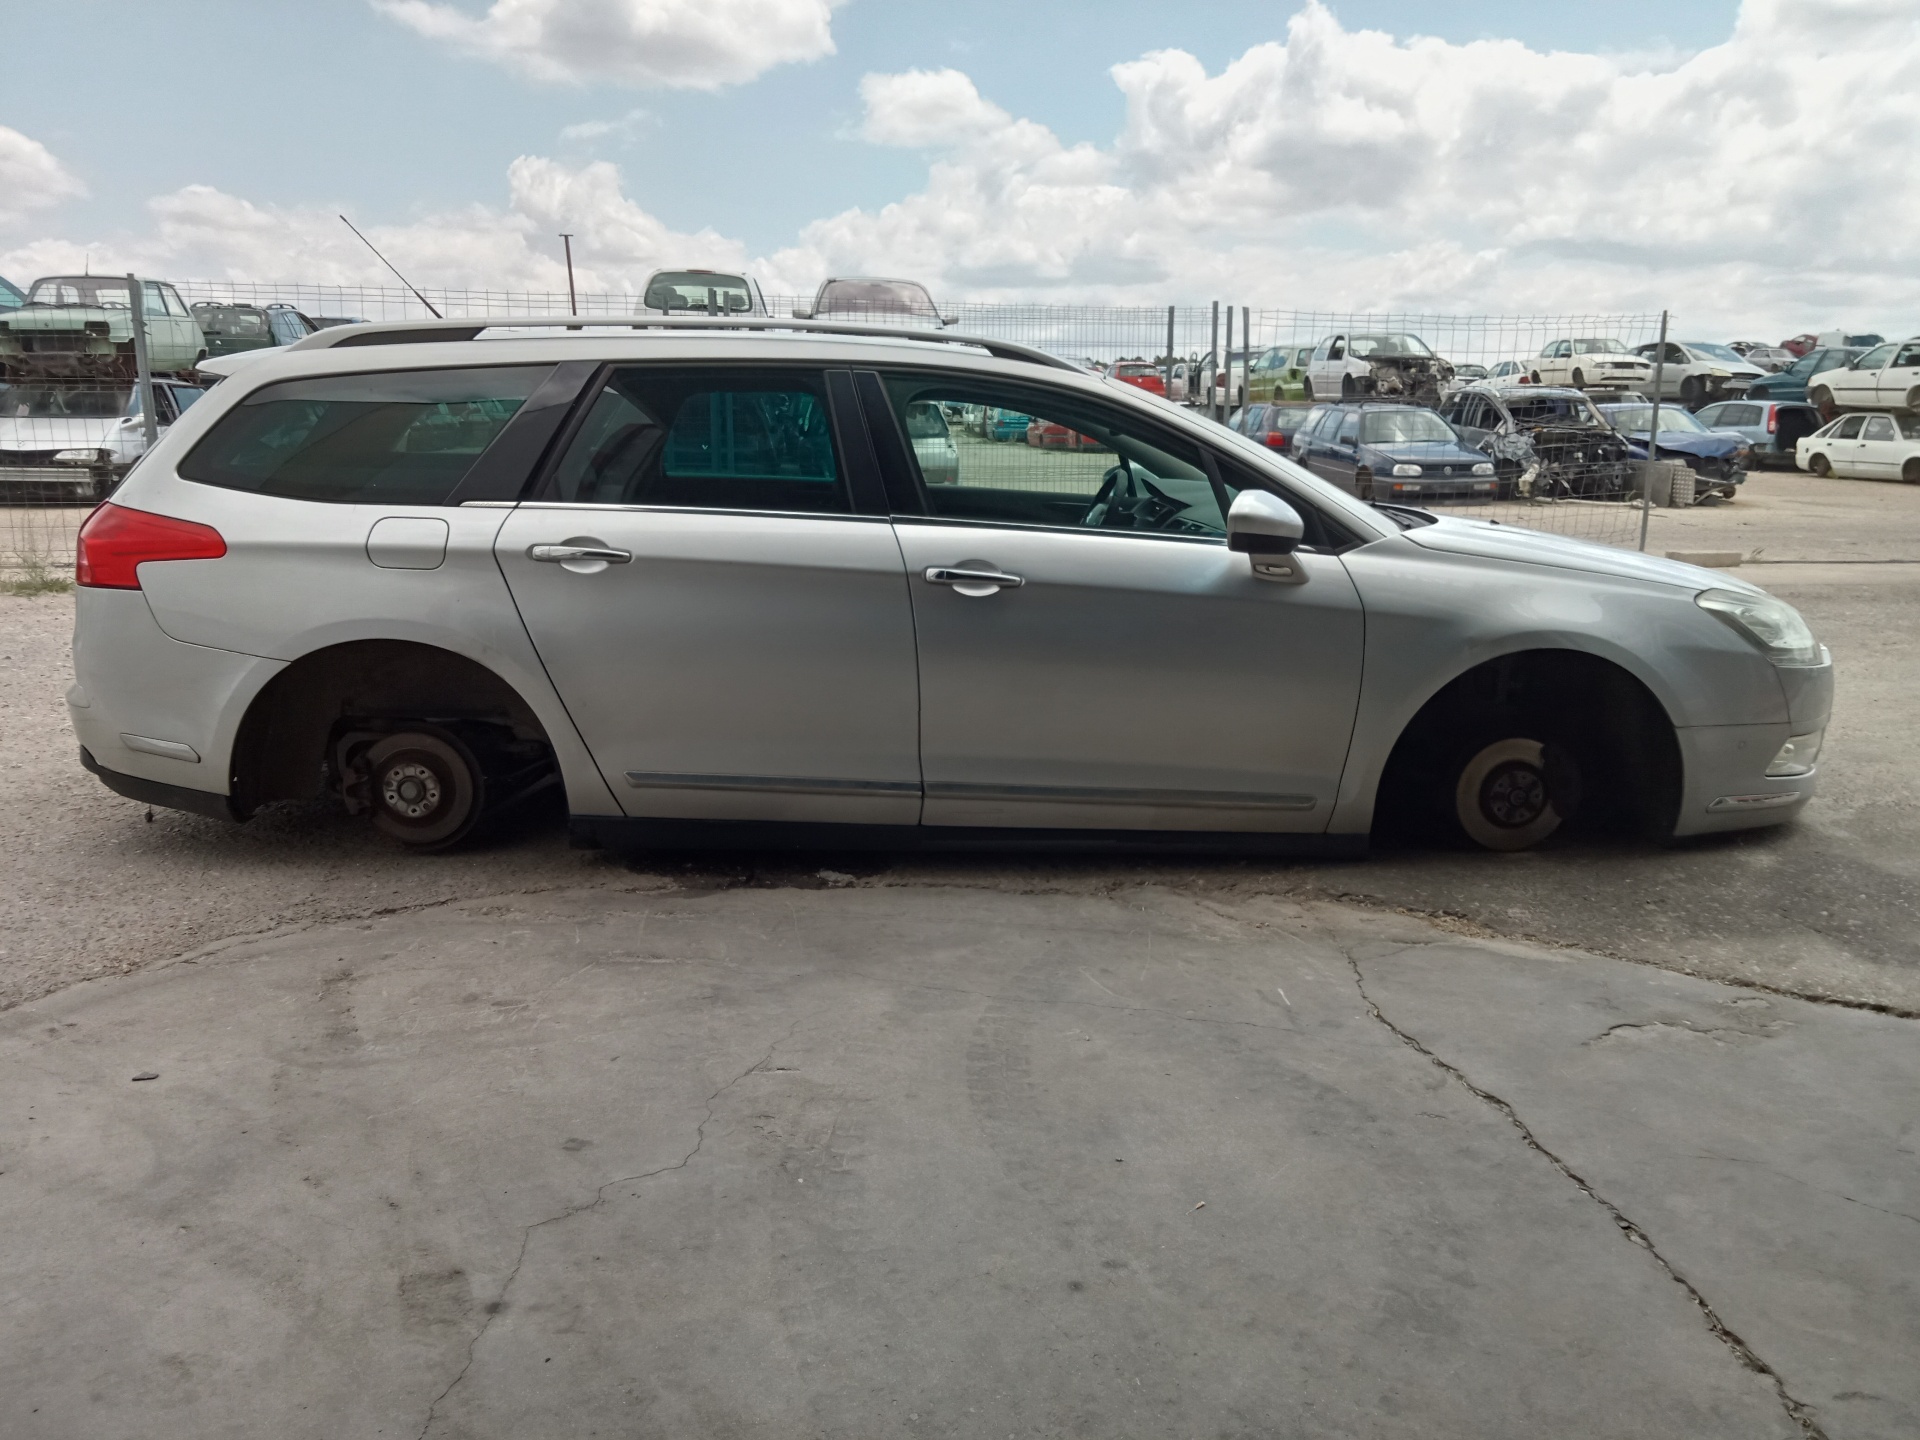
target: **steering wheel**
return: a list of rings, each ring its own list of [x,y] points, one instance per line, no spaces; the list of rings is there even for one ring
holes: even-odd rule
[[[1080,523],[1086,528],[1100,528],[1108,525],[1108,518],[1114,496],[1123,483],[1130,485],[1130,478],[1124,466],[1116,464],[1108,469],[1103,476],[1101,484]]]

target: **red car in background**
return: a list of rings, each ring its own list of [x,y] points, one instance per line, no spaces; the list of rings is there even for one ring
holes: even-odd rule
[[[1122,382],[1164,397],[1166,393],[1166,380],[1164,371],[1153,363],[1139,361],[1129,362],[1124,361],[1115,364],[1110,372],[1112,377]]]
[[[1064,425],[1035,418],[1028,424],[1025,435],[1026,445],[1036,448],[1064,450],[1097,450],[1102,448],[1100,441],[1073,431]]]

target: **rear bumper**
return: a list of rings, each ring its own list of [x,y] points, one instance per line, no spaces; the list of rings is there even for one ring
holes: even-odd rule
[[[237,819],[231,809],[229,796],[148,779],[111,770],[100,764],[83,744],[79,751],[82,767],[95,775],[111,790],[127,798],[150,805],[185,811],[223,820]]]

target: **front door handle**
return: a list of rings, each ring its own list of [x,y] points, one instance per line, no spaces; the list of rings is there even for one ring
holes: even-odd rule
[[[927,583],[950,585],[960,595],[978,598],[994,594],[1003,588],[1017,588],[1025,584],[1023,577],[987,568],[929,567],[923,572]]]
[[[570,544],[536,544],[529,547],[527,554],[532,561],[563,563],[577,561],[595,561],[617,564],[629,563],[632,559],[631,552],[619,549]]]

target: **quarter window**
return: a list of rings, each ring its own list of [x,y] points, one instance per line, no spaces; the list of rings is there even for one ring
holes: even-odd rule
[[[812,513],[846,513],[850,508],[833,445],[825,391],[818,372],[635,369],[615,371],[600,390],[549,483],[549,498],[562,502]],[[938,413],[914,416],[921,427],[945,423]]]
[[[952,379],[898,375],[887,377],[888,394],[907,434],[930,514],[949,520],[1219,537],[1225,534],[1224,512],[1196,446],[1147,422],[1078,395]],[[927,434],[915,419],[929,411],[979,416],[977,422],[951,424],[944,435]]]
[[[552,368],[532,366],[364,373],[285,382],[260,388],[225,414],[177,467],[181,478],[226,488],[291,499],[339,503],[432,505],[443,503]]]

